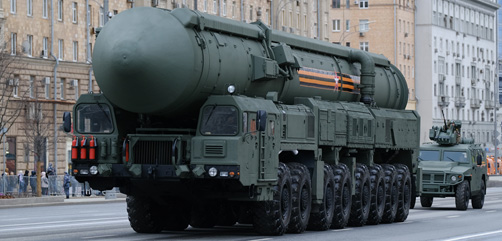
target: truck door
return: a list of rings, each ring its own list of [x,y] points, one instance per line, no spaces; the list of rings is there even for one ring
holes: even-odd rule
[[[278,144],[276,144],[277,139],[278,131],[276,131],[277,123],[277,116],[274,114],[268,114],[264,111],[257,111],[256,128],[259,141],[258,140],[259,150],[258,181],[269,181],[277,179],[278,156]]]

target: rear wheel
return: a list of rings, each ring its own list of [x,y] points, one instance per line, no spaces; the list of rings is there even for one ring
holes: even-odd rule
[[[469,182],[466,180],[463,181],[457,185],[455,197],[456,210],[466,210],[468,207],[470,196],[470,191]]]
[[[370,208],[371,195],[369,175],[369,171],[367,166],[361,163],[357,163],[355,173],[355,193],[352,197],[352,203],[350,216],[348,224],[351,226],[363,226],[367,222],[369,214]]]
[[[324,192],[323,199],[321,204],[313,204],[308,226],[307,228],[310,230],[315,230],[320,231],[329,229],[331,225],[334,213],[335,203],[335,191],[334,187],[335,185],[333,173],[331,166],[325,164],[324,169]]]
[[[351,207],[352,198],[351,191],[351,183],[350,172],[348,168],[345,164],[341,163],[340,164],[332,166],[334,174],[335,186],[335,208],[332,223],[330,228],[335,229],[343,229],[347,224],[349,219]]]
[[[292,205],[291,194],[291,177],[289,168],[283,163],[279,163],[278,174],[278,181],[273,191],[274,193],[272,201],[260,201],[255,204],[253,215],[254,225],[255,230],[260,234],[265,235],[280,235],[284,234],[290,222]]]
[[[397,172],[395,166],[388,164],[383,164],[382,166],[384,170],[386,188],[385,195],[385,201],[384,212],[381,223],[390,223],[394,221],[397,212],[398,200]]]
[[[421,206],[424,207],[431,207],[433,203],[433,197],[427,197],[421,196],[420,198]]]
[[[139,233],[159,233],[164,228],[164,224],[161,218],[162,217],[161,212],[160,206],[150,198],[142,196],[127,196],[126,200],[127,204],[128,219],[133,230]]]
[[[371,224],[375,225],[381,222],[384,210],[385,200],[385,184],[383,171],[381,166],[375,163],[374,166],[370,168],[371,197],[370,207],[370,211],[368,219],[367,224]]]
[[[305,231],[307,227],[311,211],[312,195],[311,183],[310,174],[307,167],[305,165],[298,163],[289,163],[288,166],[290,170],[291,174],[292,184],[292,200],[291,219],[288,227],[287,232],[292,233],[301,233]]]
[[[409,170],[407,166],[402,164],[395,164],[397,169],[398,193],[398,207],[396,215],[395,222],[403,222],[406,220],[409,213],[411,198],[411,181],[410,174]]]
[[[482,209],[482,208],[484,204],[485,197],[486,191],[486,186],[484,180],[482,180],[481,183],[481,189],[480,193],[472,198],[472,207],[475,209]]]

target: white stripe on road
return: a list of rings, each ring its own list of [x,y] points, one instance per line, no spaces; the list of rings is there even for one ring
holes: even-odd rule
[[[471,235],[461,236],[454,238],[443,240],[444,241],[449,241],[466,240],[471,238],[484,237],[482,236],[487,236],[495,234],[502,233],[502,230],[499,230],[495,231],[482,233]]]
[[[459,215],[452,215],[450,216],[445,217],[447,218],[456,218],[461,216]]]
[[[53,224],[69,223],[70,222],[74,223],[77,222],[91,222],[96,221],[115,220],[127,220],[128,222],[127,218],[121,218],[115,217],[117,218],[111,218],[91,219],[74,220],[68,221],[56,221],[48,222],[28,223],[13,224],[7,225],[0,225],[0,228],[6,228],[22,226],[32,226],[36,225]]]
[[[79,227],[83,227],[84,225],[91,226],[96,226],[115,223],[119,224],[120,223],[129,224],[129,222],[126,218],[125,220],[111,220],[107,221],[91,222],[85,222],[73,223],[75,222],[69,223],[71,222],[66,220],[64,224],[57,224],[33,226],[24,227],[12,228],[4,229],[0,229],[0,233],[2,233],[16,231],[28,230],[32,231],[38,229],[47,230],[50,228],[58,228]]]
[[[344,229],[333,230],[331,231],[336,232],[349,231],[353,229],[351,228],[346,228]]]
[[[93,239],[106,238],[116,236],[114,235],[102,235],[100,236],[96,236],[86,237],[82,237],[82,239]]]
[[[264,241],[273,239],[271,238],[262,238],[264,239],[260,239],[248,240],[251,241]]]

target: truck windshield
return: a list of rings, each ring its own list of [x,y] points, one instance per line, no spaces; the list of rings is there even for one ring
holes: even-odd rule
[[[469,163],[469,161],[467,158],[467,153],[465,152],[460,152],[444,151],[443,156],[443,160],[446,161],[452,161],[462,163]]]
[[[439,156],[439,151],[435,150],[422,150],[420,151],[419,160],[422,161],[439,161],[440,159],[439,160],[440,154]]]
[[[110,112],[110,108],[105,104],[79,104],[76,109],[76,130],[80,133],[111,133],[113,130],[112,120]]]
[[[232,106],[207,106],[203,108],[201,123],[201,128],[200,130],[203,135],[236,135],[238,132],[238,112],[236,108]]]

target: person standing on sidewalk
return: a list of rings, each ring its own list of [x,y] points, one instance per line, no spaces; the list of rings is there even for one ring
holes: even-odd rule
[[[32,196],[36,196],[37,194],[37,178],[36,171],[32,171],[31,173],[30,180],[30,184],[32,192]]]
[[[64,172],[65,176],[64,174],[64,180],[63,184],[65,195],[66,193],[66,198],[69,199],[69,195],[70,181],[70,177],[68,173],[66,172]]]
[[[49,183],[48,179],[46,175],[46,172],[42,172],[41,175],[41,183],[42,195],[48,195],[48,191]]]
[[[19,171],[17,176],[19,187],[18,185],[19,190],[18,188],[18,194],[21,196],[23,193],[25,185],[23,173],[22,171]]]

